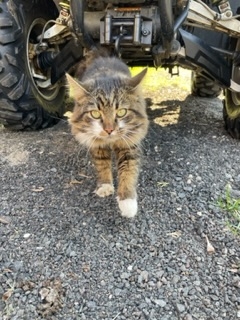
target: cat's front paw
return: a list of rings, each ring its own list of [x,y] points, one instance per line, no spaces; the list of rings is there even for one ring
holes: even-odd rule
[[[128,198],[130,199],[119,200],[119,198],[117,199],[118,201],[119,207],[121,211],[121,214],[123,217],[132,218],[137,214],[138,207],[137,203],[137,199],[136,198],[132,199]]]
[[[104,184],[103,184],[98,187],[95,191],[96,194],[100,197],[105,197],[110,195],[114,193],[114,188],[112,184],[106,184],[108,183]]]

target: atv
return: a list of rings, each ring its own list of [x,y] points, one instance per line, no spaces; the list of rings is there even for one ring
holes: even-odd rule
[[[64,115],[67,93],[65,79],[65,73],[84,57],[86,50],[99,47],[107,48],[123,59],[130,66],[143,66],[166,67],[173,74],[173,67],[178,66],[192,70],[192,93],[199,96],[217,97],[223,89],[224,94],[223,107],[223,116],[226,128],[232,137],[240,139],[240,1],[212,0],[105,0],[3,0],[0,5],[0,122],[7,128],[14,130],[33,130],[45,128],[57,122]]]

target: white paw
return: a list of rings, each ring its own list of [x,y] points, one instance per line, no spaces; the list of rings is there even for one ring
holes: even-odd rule
[[[125,217],[130,218],[134,217],[136,214],[138,209],[137,200],[136,198],[132,199],[128,199],[120,200],[117,198],[120,210],[121,210],[121,215]]]
[[[110,195],[114,193],[114,188],[112,184],[106,184],[108,183],[104,184],[103,184],[95,190],[95,193],[100,197],[105,197]]]

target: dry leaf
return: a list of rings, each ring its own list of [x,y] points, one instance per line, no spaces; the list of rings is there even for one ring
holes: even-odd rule
[[[211,243],[210,242],[207,236],[205,234],[205,236],[207,243],[207,253],[211,254],[215,253],[215,249]]]
[[[90,270],[90,265],[88,264],[84,264],[82,267],[83,271],[85,272],[89,272]]]
[[[44,187],[39,187],[37,188],[33,188],[32,191],[35,192],[42,192],[44,189]]]
[[[9,222],[5,217],[1,216],[0,217],[0,223],[6,224],[10,223]]]
[[[12,269],[6,268],[4,270],[3,268],[3,273],[12,273],[14,271],[10,270]]]
[[[11,296],[13,292],[13,289],[11,289],[7,290],[2,296],[2,300],[4,301],[7,301]]]
[[[229,271],[234,273],[238,273],[239,270],[237,269],[228,269]]]
[[[56,279],[52,281],[48,280],[43,283],[43,287],[39,290],[39,292],[41,299],[41,304],[38,305],[37,309],[39,314],[40,314],[44,317],[49,317],[54,314],[55,314],[58,309],[62,307],[62,296],[64,295],[64,291],[62,287],[61,281],[58,279]]]
[[[170,232],[172,233],[167,233],[167,236],[172,236],[174,238],[179,238],[181,236],[181,232],[179,229],[178,231]]]

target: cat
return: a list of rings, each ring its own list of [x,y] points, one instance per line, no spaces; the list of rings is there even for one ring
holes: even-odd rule
[[[113,153],[117,163],[118,179],[117,200],[122,216],[130,218],[135,216],[138,210],[137,199],[137,191],[136,191],[140,165],[141,155],[141,143],[148,131],[148,118],[146,112],[145,100],[143,96],[139,85],[148,70],[145,69],[132,78],[128,66],[118,58],[93,52],[86,59],[85,63],[80,63],[74,77],[67,74],[66,75],[71,95],[74,101],[74,106],[72,115],[70,119],[71,130],[77,141],[88,148],[97,174],[97,186],[95,192],[99,197],[105,197],[114,193],[112,170]]]

